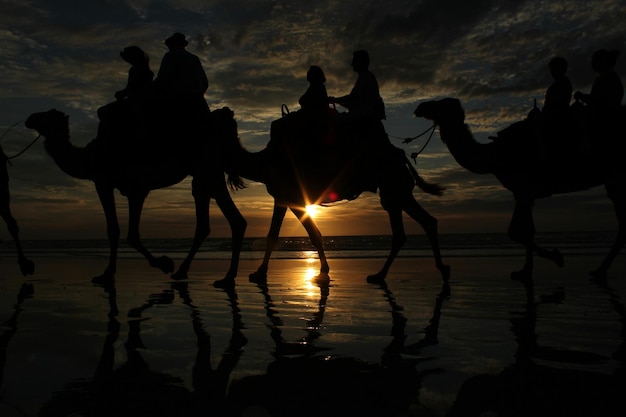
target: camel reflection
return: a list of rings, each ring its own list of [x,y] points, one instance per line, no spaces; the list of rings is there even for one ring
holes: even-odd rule
[[[418,347],[404,347],[406,320],[392,293],[384,282],[379,285],[391,307],[392,315],[391,333],[392,339],[389,345],[384,348],[380,363],[371,363],[352,357],[333,356],[325,353],[330,349],[319,345],[323,327],[322,323],[330,293],[330,279],[317,279],[316,283],[320,292],[317,311],[306,321],[305,336],[295,343],[284,340],[282,329],[284,325],[270,293],[270,287],[265,283],[256,284],[265,298],[265,310],[270,323],[270,334],[275,344],[274,361],[268,365],[266,374],[243,377],[233,381],[229,390],[228,405],[234,416],[255,410],[273,416],[288,416],[353,415],[368,416],[401,415],[416,403],[422,378],[435,370],[418,373],[415,366],[423,359],[417,358],[405,358],[406,350],[418,355]],[[438,298],[442,302],[437,302],[427,339],[436,341],[441,308],[448,287],[445,283],[444,288]]]
[[[119,313],[114,283],[102,286],[108,296],[109,306],[106,337],[93,379],[75,381],[68,384],[63,391],[55,393],[52,399],[41,408],[40,417],[67,415],[135,416],[145,415],[156,416],[186,416],[218,414],[222,416],[225,395],[230,373],[237,364],[246,341],[240,331],[243,327],[235,290],[231,288],[227,293],[233,316],[232,338],[217,367],[213,368],[211,364],[211,339],[203,324],[199,310],[193,303],[187,283],[176,282],[161,293],[151,295],[142,306],[132,309],[129,313],[127,340],[124,344],[126,362],[115,369],[115,344],[119,338],[121,326],[117,318]],[[192,371],[192,390],[186,388],[182,379],[168,374],[151,370],[140,352],[146,349],[141,337],[142,313],[152,306],[173,304],[176,293],[189,309],[192,325],[197,342],[197,352]]]
[[[536,332],[537,310],[543,304],[560,304],[566,295],[562,289],[541,297],[539,302],[535,301],[533,282],[526,281],[525,286],[527,296],[524,311],[511,320],[511,327],[518,344],[514,363],[497,375],[479,375],[469,378],[463,385],[447,417],[461,416],[465,417],[480,416],[490,413],[503,416],[516,415],[612,416],[624,415],[626,409],[621,399],[626,381],[624,354],[626,343],[626,310],[617,293],[608,287],[604,287],[610,302],[619,316],[622,327],[622,341],[612,358],[618,362],[617,370],[611,375],[576,369],[580,366],[608,362],[609,358],[598,354],[570,349],[557,349],[539,344]]]
[[[17,295],[17,300],[14,306],[14,311],[10,318],[3,322],[0,326],[7,329],[0,335],[0,389],[3,389],[4,373],[7,356],[7,351],[9,343],[17,331],[18,318],[22,311],[23,311],[22,306],[25,300],[32,297],[34,292],[32,284],[24,283],[20,288]],[[2,399],[2,395],[0,393],[0,399]]]
[[[312,314],[311,318],[307,319],[305,329],[305,335],[296,342],[289,342],[283,338],[281,327],[283,324],[280,318],[277,314],[278,312],[269,292],[269,286],[265,283],[258,283],[257,286],[264,297],[264,306],[266,315],[272,324],[270,327],[270,334],[275,344],[275,349],[274,356],[279,359],[290,355],[302,355],[311,356],[322,351],[330,349],[316,346],[314,342],[321,336],[320,330],[323,320],[327,302],[330,291],[330,279],[328,275],[323,274],[315,277],[311,278],[310,283],[319,287],[320,294],[317,311]]]

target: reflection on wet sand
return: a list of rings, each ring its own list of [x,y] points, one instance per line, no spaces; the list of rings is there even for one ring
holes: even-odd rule
[[[515,335],[518,345],[514,363],[497,375],[477,375],[470,378],[464,383],[447,417],[462,417],[482,416],[488,413],[504,416],[623,416],[623,394],[626,387],[626,377],[623,353],[625,343],[621,344],[613,358],[618,361],[618,367],[611,376],[582,370],[570,369],[558,365],[579,365],[608,362],[610,358],[593,353],[571,349],[558,349],[538,344],[536,329],[538,308],[545,304],[561,304],[565,296],[563,289],[536,299],[533,282],[525,282],[526,298],[525,311],[511,319],[511,329]],[[622,337],[626,334],[624,305],[603,279],[602,285],[622,322]]]
[[[546,275],[534,283],[509,280],[505,267],[499,275],[484,272],[484,261],[475,261],[476,269],[461,271],[465,275],[442,285],[440,280],[406,268],[387,282],[365,283],[360,272],[369,266],[346,260],[343,275],[311,277],[299,261],[286,262],[282,273],[263,283],[238,282],[237,286],[215,289],[207,276],[184,282],[152,281],[144,274],[96,287],[83,283],[82,276],[65,282],[72,291],[59,289],[58,280],[38,280],[37,298],[29,285],[16,292],[1,292],[3,324],[0,330],[0,415],[39,416],[250,416],[426,416],[430,417],[558,415],[613,416],[609,411],[618,406],[626,383],[626,311],[622,278],[595,281]],[[33,404],[27,404],[19,394],[37,378],[48,384],[45,389],[33,386]],[[66,373],[64,368],[76,366],[76,371]]]
[[[266,314],[271,323],[270,332],[275,344],[274,361],[269,364],[264,374],[246,377],[233,381],[229,393],[230,409],[237,415],[242,415],[248,410],[262,410],[272,416],[342,416],[349,415],[372,416],[396,416],[419,404],[418,397],[421,379],[436,370],[417,371],[416,366],[427,359],[405,355],[419,356],[419,345],[404,346],[406,318],[402,313],[403,308],[398,305],[393,294],[384,281],[377,284],[391,308],[391,342],[384,348],[379,363],[370,363],[353,357],[333,356],[329,347],[316,346],[318,339],[322,338],[322,322],[330,294],[330,280],[322,276],[315,281],[320,289],[318,309],[306,323],[305,336],[296,342],[283,340],[281,328],[283,324],[270,293],[270,287],[265,283],[257,284],[264,297]],[[431,324],[426,330],[423,346],[437,344],[437,332],[443,302],[449,295],[449,286],[446,282],[438,296]]]
[[[225,412],[224,403],[230,374],[237,364],[247,340],[240,331],[243,327],[235,289],[227,291],[233,319],[231,340],[217,367],[213,368],[211,364],[211,339],[203,324],[199,310],[193,303],[187,283],[171,283],[171,289],[165,289],[162,293],[152,294],[144,304],[129,311],[128,334],[125,344],[126,362],[114,370],[115,343],[120,335],[121,325],[117,319],[118,313],[115,284],[106,285],[102,287],[108,296],[109,310],[107,326],[108,332],[93,379],[74,381],[67,385],[63,391],[55,393],[52,399],[42,407],[40,415],[44,417],[79,415],[94,416],[191,416]],[[190,311],[190,317],[197,344],[197,352],[192,374],[193,390],[186,389],[181,379],[168,374],[151,370],[141,353],[146,347],[141,338],[141,324],[145,319],[140,316],[146,310],[155,305],[170,305],[175,299],[176,292]]]

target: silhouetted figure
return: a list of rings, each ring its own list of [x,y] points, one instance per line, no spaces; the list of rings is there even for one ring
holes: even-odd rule
[[[351,65],[354,71],[359,74],[353,88],[349,94],[341,97],[329,97],[329,103],[338,104],[348,109],[347,113],[338,113],[338,129],[341,135],[348,138],[350,145],[353,149],[354,169],[349,173],[354,177],[353,182],[354,188],[375,192],[382,178],[377,173],[384,163],[383,159],[394,158],[394,150],[390,143],[381,121],[386,118],[384,104],[379,92],[378,82],[375,76],[369,69],[370,60],[368,52],[364,50],[358,50],[353,53]]]
[[[330,103],[335,103],[347,108],[349,111],[346,117],[351,120],[382,120],[386,118],[384,108],[384,104],[379,92],[378,82],[375,76],[369,69],[370,60],[368,52],[364,50],[354,51],[351,65],[354,71],[358,73],[358,77],[354,86],[349,94],[341,97],[329,97]]]
[[[573,90],[571,82],[566,75],[568,68],[567,60],[562,57],[558,56],[551,59],[548,64],[548,68],[554,82],[546,89],[542,111],[542,115],[547,119],[560,118],[568,113]]]
[[[609,51],[604,49],[599,49],[592,56],[592,68],[597,74],[590,93],[586,94],[578,91],[574,94],[574,99],[601,110],[620,108],[624,93],[624,88],[621,79],[614,69],[617,59],[619,55],[619,51],[613,50]]]
[[[154,74],[149,65],[149,57],[142,49],[136,46],[129,46],[120,52],[120,56],[131,65],[128,74],[128,80],[125,88],[115,93],[115,98],[119,100],[127,98],[133,98],[145,94],[146,90],[151,86]]]
[[[105,138],[112,146],[111,152],[119,152],[123,149],[122,154],[127,156],[137,152],[130,151],[129,146],[137,145],[137,136],[149,136],[146,131],[149,127],[147,121],[149,110],[146,105],[151,101],[149,97],[154,74],[149,66],[149,57],[140,47],[132,45],[125,48],[120,52],[120,56],[132,66],[129,70],[127,83],[124,89],[115,92],[116,101],[108,104],[98,109],[98,115],[100,122],[98,133],[98,138]],[[133,137],[132,145],[125,139]]]
[[[187,137],[200,142],[207,137],[208,119],[210,110],[204,96],[208,86],[208,80],[199,57],[186,50],[188,42],[183,34],[175,33],[163,42],[169,49],[163,57],[154,84],[160,107],[157,112],[160,118],[177,120],[170,128],[172,134],[182,133]]]
[[[599,132],[598,139],[593,142],[582,140],[580,146],[583,152],[598,152],[608,158],[614,158],[623,151],[621,147],[622,138],[617,132],[621,128],[622,110],[621,104],[624,94],[624,87],[620,78],[614,69],[620,51],[601,49],[592,54],[591,67],[597,74],[589,94],[578,91],[574,94],[577,125],[579,131],[584,133],[585,138],[594,130]]]
[[[566,156],[562,155],[569,152],[573,146],[566,133],[569,129],[570,104],[572,93],[572,85],[567,75],[568,63],[563,57],[557,56],[551,59],[548,64],[548,69],[553,80],[552,84],[546,90],[542,109],[537,106],[536,99],[533,107],[525,119],[514,123],[497,133],[497,136],[489,138],[496,140],[505,139],[509,141],[514,141],[521,137],[525,137],[523,146],[530,144],[537,154],[530,157],[534,160],[544,164],[555,158],[571,157],[571,155]]]
[[[539,151],[539,159],[549,163],[554,158],[572,158],[578,151],[577,141],[571,140],[571,135],[575,135],[571,126],[571,111],[570,104],[572,96],[572,85],[570,80],[567,76],[568,64],[567,60],[559,55],[551,59],[548,64],[548,69],[553,81],[546,91],[541,112],[536,108],[528,115],[530,134],[536,137]]]
[[[172,36],[165,40],[165,44],[169,49],[162,59],[155,83],[159,92],[171,98],[179,98],[197,100],[201,100],[208,87],[208,80],[199,58],[186,50],[188,42],[183,34],[175,32]]]
[[[330,109],[328,103],[328,97],[325,85],[326,79],[324,72],[319,66],[313,65],[308,68],[306,78],[309,83],[309,87],[299,99],[300,110],[289,113],[283,113],[283,117],[272,122],[270,130],[271,139],[268,148],[275,160],[284,162],[289,160],[293,163],[284,164],[283,170],[286,177],[303,179],[307,182],[319,180],[320,185],[328,182],[330,178],[336,174],[336,149],[332,148],[331,126],[329,118]]]
[[[307,81],[309,82],[309,86],[305,93],[300,97],[299,102],[302,111],[312,115],[313,117],[326,116],[328,112],[328,97],[325,85],[326,79],[324,72],[319,66],[312,65],[307,72]]]

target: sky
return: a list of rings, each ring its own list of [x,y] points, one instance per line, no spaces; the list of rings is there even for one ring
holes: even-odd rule
[[[235,112],[242,144],[250,151],[261,151],[269,140],[270,123],[281,116],[281,104],[297,111],[299,96],[307,89],[306,72],[310,65],[320,65],[326,74],[329,96],[347,95],[357,78],[350,65],[353,50],[368,49],[386,108],[385,128],[393,143],[411,153],[423,146],[425,137],[406,146],[401,140],[424,131],[431,123],[412,116],[418,102],[445,97],[459,98],[466,112],[466,121],[479,142],[489,142],[488,136],[525,117],[536,99],[540,106],[551,80],[546,64],[556,54],[567,58],[573,89],[588,92],[595,76],[590,65],[591,54],[599,48],[626,50],[626,4],[621,0],[575,1],[357,0],[280,1],[262,0],[0,0],[0,134],[4,134],[0,144],[8,156],[16,155],[37,136],[21,124],[30,114],[55,108],[70,115],[71,142],[82,147],[96,136],[98,108],[114,100],[114,93],[125,86],[129,65],[118,56],[123,47],[136,44],[148,53],[152,70],[156,73],[165,50],[164,40],[176,31],[187,35],[189,42],[188,50],[200,58],[210,83],[205,98],[212,109],[228,106]],[[92,181],[70,178],[55,165],[39,141],[11,163],[9,170],[13,213],[19,223],[23,239],[105,238],[105,221]],[[440,233],[505,232],[512,213],[512,196],[490,175],[473,174],[458,166],[436,134],[415,165],[425,179],[446,187],[443,197],[430,196],[415,188],[414,198],[439,221]],[[538,200],[534,213],[538,231],[614,230],[616,226],[612,207],[601,188]],[[175,186],[152,192],[146,201],[140,232],[147,238],[192,237],[195,220],[190,178]],[[390,228],[377,194],[365,193],[356,200],[321,208],[315,218],[324,236],[390,234]],[[248,181],[248,188],[233,193],[233,199],[248,222],[247,237],[262,237],[268,232],[273,201],[262,184]],[[230,232],[218,207],[211,205],[211,237],[228,237]],[[306,232],[289,212],[280,235],[303,236]],[[118,192],[117,202],[123,237],[126,232],[126,201]],[[405,217],[406,233],[423,234],[420,225]],[[619,57],[616,70],[626,81],[626,55]],[[0,239],[8,239],[7,230],[0,226]]]

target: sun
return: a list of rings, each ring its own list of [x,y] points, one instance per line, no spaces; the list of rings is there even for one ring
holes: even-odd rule
[[[307,205],[305,208],[305,210],[308,216],[312,218],[315,218],[318,213],[319,209],[320,208],[316,205]]]

